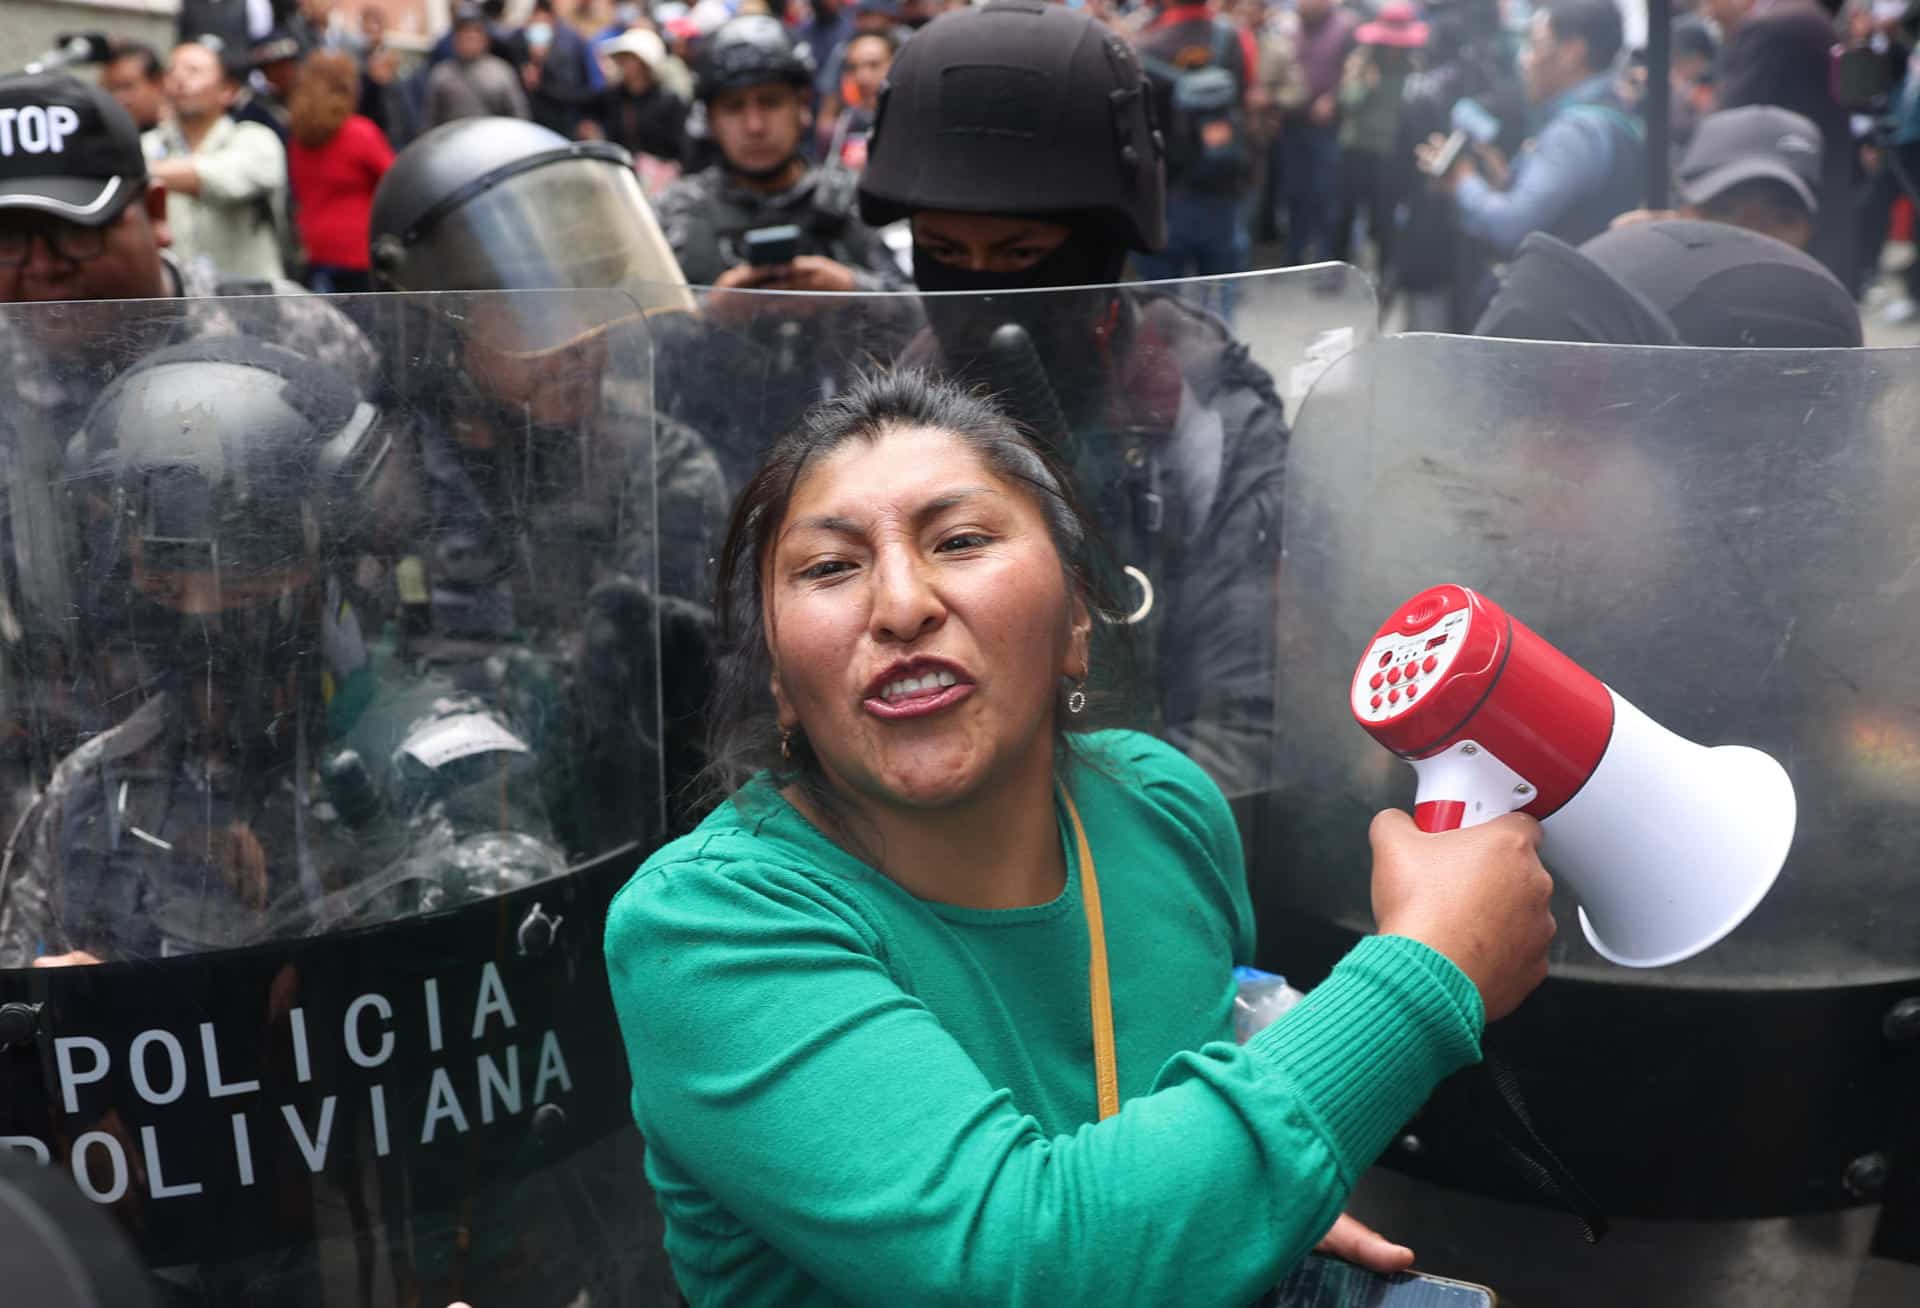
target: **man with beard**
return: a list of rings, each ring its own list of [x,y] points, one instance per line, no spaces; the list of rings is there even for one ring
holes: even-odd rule
[[[350,569],[365,508],[407,449],[404,434],[336,373],[276,346],[236,337],[208,337],[159,350],[108,385],[77,434],[69,469],[85,537],[87,688],[118,719],[63,758],[10,845],[0,877],[0,966],[52,965],[154,958],[241,946],[358,921],[431,911],[509,891],[562,872],[521,738],[501,716],[437,678],[402,673],[369,642],[334,573]]]
[[[671,187],[659,200],[660,220],[682,270],[691,284],[726,289],[845,292],[899,288],[899,269],[883,240],[853,212],[852,195],[822,194],[821,175],[800,153],[811,122],[812,68],[777,20],[765,15],[750,15],[728,21],[708,39],[700,54],[698,93],[720,161]],[[797,228],[790,248],[771,260],[757,255],[748,234],[784,227]]]
[[[1083,13],[1035,0],[1004,0],[937,17],[897,58],[861,189],[862,212],[872,224],[911,219],[916,282],[922,291],[1076,290],[1034,295],[935,297],[925,302],[932,329],[911,345],[902,363],[943,366],[1007,395],[1026,422],[1058,445],[1114,543],[1148,713],[1167,738],[1201,762],[1231,794],[1259,788],[1269,765],[1282,478],[1288,432],[1272,382],[1220,320],[1167,294],[1116,287],[1128,253],[1157,249],[1166,237],[1161,144],[1153,131],[1142,64],[1125,41]]]

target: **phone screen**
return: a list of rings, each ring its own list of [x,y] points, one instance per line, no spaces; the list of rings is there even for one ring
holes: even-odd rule
[[[1310,1254],[1266,1302],[1282,1308],[1494,1308],[1495,1298],[1485,1287],[1413,1273],[1386,1276],[1324,1255]]]

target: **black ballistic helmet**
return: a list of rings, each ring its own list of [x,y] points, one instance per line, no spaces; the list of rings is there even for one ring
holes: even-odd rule
[[[1608,231],[1584,244],[1581,252],[1602,269],[1646,298],[1671,320],[1686,345],[1753,348],[1851,348],[1863,345],[1863,331],[1855,301],[1847,288],[1814,258],[1772,237],[1724,223],[1681,219],[1639,223]]]
[[[1138,57],[1126,42],[1084,13],[1038,0],[999,0],[986,6],[947,12],[928,24],[900,51],[882,93],[860,191],[862,217],[872,225],[886,224],[921,210],[1052,217],[1079,227],[1090,222],[1107,229],[1115,241],[1142,252],[1157,249],[1165,242],[1164,143],[1152,120],[1150,91]]]
[[[375,410],[344,377],[284,348],[240,337],[208,337],[157,352],[117,378],[102,392],[83,424],[74,455],[80,480],[99,483],[117,505],[114,532],[124,546],[138,536],[145,566],[153,571],[270,575],[295,569],[319,555],[323,523],[348,514],[391,450],[391,438]]]
[[[684,310],[693,306],[684,277],[633,171],[628,152],[608,142],[572,141],[543,126],[519,119],[482,117],[456,120],[426,132],[400,151],[374,193],[370,226],[371,265],[383,289],[406,291],[595,291],[598,295],[525,294],[492,298],[493,330],[514,350],[538,350],[575,340],[625,315],[625,311]]]
[[[814,70],[809,54],[795,46],[781,22],[768,14],[735,17],[718,27],[703,44],[697,57],[697,95],[705,103],[721,92],[783,81],[803,90],[811,88]]]
[[[1576,249],[1541,231],[1528,234],[1507,267],[1499,290],[1473,330],[1473,335],[1524,340],[1675,346],[1683,343],[1678,331],[1659,308]]]

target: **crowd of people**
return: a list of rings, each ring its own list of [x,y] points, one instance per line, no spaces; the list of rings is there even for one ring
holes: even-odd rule
[[[714,247],[707,218],[769,220],[772,211],[848,210],[890,68],[909,38],[951,3],[797,0],[776,14],[764,0],[557,1],[458,3],[449,29],[425,50],[397,50],[380,6],[301,0],[255,7],[184,4],[172,51],[123,44],[98,75],[143,131],[179,254],[226,277],[291,278],[322,292],[372,290],[365,227],[371,196],[394,151],[449,121],[484,116],[529,119],[571,140],[605,140],[628,150],[696,284],[766,284],[740,251]],[[1559,0],[1527,6],[1488,0],[1312,0],[1150,4],[1090,0],[1089,14],[1137,49],[1149,76],[1169,181],[1166,241],[1131,260],[1131,274],[1154,280],[1324,259],[1358,260],[1374,274],[1385,305],[1414,330],[1472,331],[1527,237],[1539,232],[1577,247],[1616,223],[1646,219],[1645,64],[1615,0]],[[1848,0],[1836,16],[1809,0],[1706,0],[1673,23],[1669,93],[1673,215],[1734,223],[1811,253],[1859,301],[1882,297],[1888,322],[1914,317],[1920,260],[1907,265],[1897,294],[1877,285],[1882,249],[1920,171],[1920,77],[1906,76],[1916,28],[1902,5]],[[791,290],[900,286],[911,269],[908,237],[885,233],[893,259],[838,258],[858,279],[805,270],[783,281]],[[801,221],[809,259],[839,241],[879,249],[854,227],[831,240]],[[741,82],[740,58],[779,68],[757,91]],[[765,15],[757,36],[720,28],[739,15]],[[1835,51],[1845,49],[1855,76],[1838,76]]]
[[[1247,269],[1258,250],[1365,261],[1408,324],[1486,335],[1667,345],[1858,346],[1862,273],[1913,162],[1916,82],[1875,84],[1887,122],[1859,138],[1829,71],[1834,21],[1805,0],[1717,0],[1675,29],[1673,208],[1648,205],[1643,92],[1614,0],[1546,0],[1523,17],[1489,0],[1120,5],[867,0],[775,14],[757,0],[462,7],[430,49],[397,51],[375,6],[187,3],[171,50],[118,46],[96,74],[0,77],[0,303],[57,302],[61,312],[0,314],[0,352],[17,381],[5,412],[0,737],[0,967],[90,964],[217,949],[452,906],[663,846],[610,916],[609,968],[677,1276],[693,1302],[830,1302],[876,1283],[993,1302],[1036,1284],[1174,1303],[1204,1275],[1219,1303],[1250,1302],[1316,1243],[1388,1271],[1412,1254],[1337,1218],[1348,1186],[1419,1103],[1545,975],[1550,889],[1527,818],[1438,838],[1389,817],[1373,827],[1380,929],[1280,1028],[1229,1051],[1232,966],[1253,962],[1253,918],[1229,796],[1270,784],[1287,425],[1277,388],[1223,314],[1141,281]],[[1098,851],[1127,1023],[1096,1103],[1088,1065],[1086,919],[1052,913]],[[1863,58],[1901,65],[1907,28],[1887,14],[1855,34]]]

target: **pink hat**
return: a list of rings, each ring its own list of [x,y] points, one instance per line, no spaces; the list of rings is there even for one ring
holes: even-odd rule
[[[1426,44],[1429,33],[1428,25],[1418,20],[1414,6],[1404,0],[1392,0],[1380,9],[1375,20],[1362,25],[1357,29],[1356,38],[1360,43],[1402,48],[1419,48]]]

